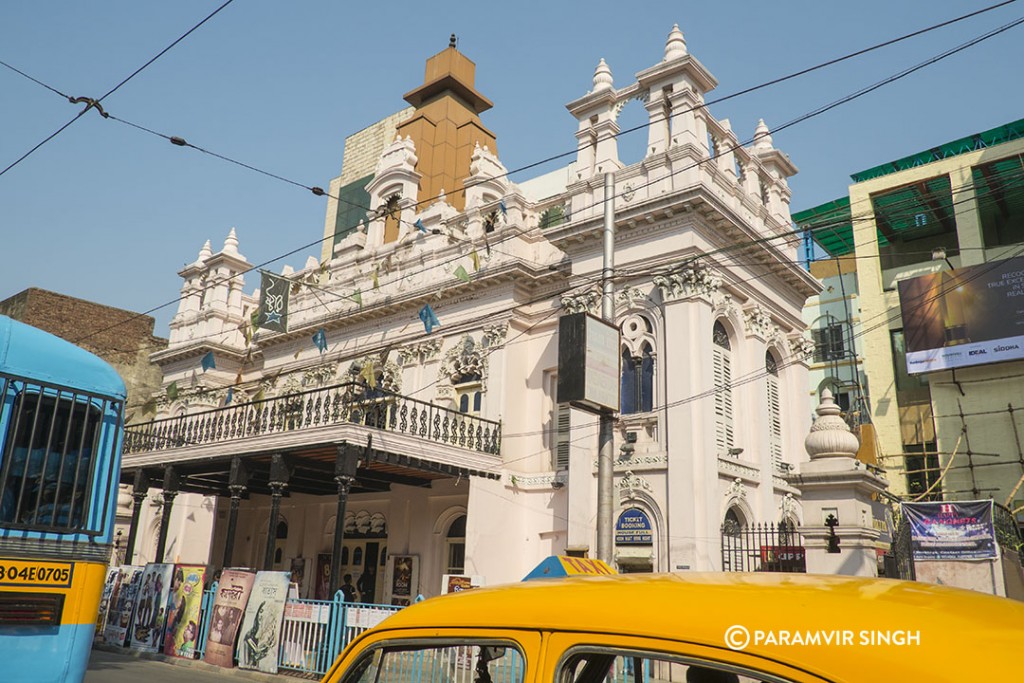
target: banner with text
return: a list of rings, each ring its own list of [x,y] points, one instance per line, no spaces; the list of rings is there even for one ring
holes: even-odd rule
[[[993,523],[993,502],[989,501],[903,503],[901,507],[906,520],[910,522],[913,560],[956,560],[989,559],[997,557]]]
[[[243,619],[241,632],[237,646],[237,656],[240,669],[254,669],[267,673],[277,673],[281,627],[285,603],[288,595],[290,576],[288,572],[261,571],[257,573]]]
[[[945,270],[901,281],[898,285],[906,348],[907,371],[912,374],[1020,359],[1024,357],[1024,256],[956,270]]]
[[[228,668],[232,668],[236,642],[242,619],[255,579],[255,574],[247,571],[228,569],[223,572],[217,587],[217,592],[214,598],[204,660],[209,663]]]

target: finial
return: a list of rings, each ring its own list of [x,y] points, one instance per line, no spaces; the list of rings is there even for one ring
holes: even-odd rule
[[[610,89],[613,87],[613,79],[611,69],[602,57],[596,68],[593,79],[593,92]]]
[[[822,391],[819,405],[816,410],[818,416],[805,440],[805,449],[812,460],[820,458],[846,457],[854,458],[859,450],[859,440],[850,430],[849,425],[841,418],[841,409],[834,402],[832,392],[827,388]]]
[[[687,55],[687,47],[682,33],[677,24],[674,24],[666,42],[663,61],[670,61]]]
[[[456,48],[457,46],[457,38],[455,33],[450,34],[449,43],[449,47],[452,48]]]
[[[759,121],[755,131],[754,140],[754,150],[768,150],[773,149],[773,141],[769,130],[762,117]]]
[[[235,228],[232,227],[224,243],[223,251],[228,254],[237,255],[239,242],[237,238]]]
[[[206,240],[198,255],[196,263],[197,265],[201,265],[207,259],[212,255],[211,240]]]

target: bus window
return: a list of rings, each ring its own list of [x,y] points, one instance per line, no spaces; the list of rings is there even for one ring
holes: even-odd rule
[[[93,478],[93,454],[102,412],[95,406],[65,392],[57,394],[23,390],[13,399],[8,431],[4,436],[3,466],[0,472],[0,525],[45,530],[81,530],[87,517],[89,497]]]

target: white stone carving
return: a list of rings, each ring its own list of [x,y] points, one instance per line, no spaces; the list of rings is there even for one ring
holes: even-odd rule
[[[832,394],[828,388],[822,391],[820,403],[816,410],[817,416],[805,441],[805,449],[812,460],[827,458],[855,458],[860,445],[859,440],[850,430],[849,426],[841,416],[841,410],[834,402]]]
[[[730,484],[726,492],[726,498],[745,499],[746,497],[746,489],[741,478],[736,477]]]
[[[302,382],[303,386],[308,387],[321,387],[333,381],[337,373],[337,364],[332,362],[322,364],[304,371]]]
[[[629,490],[627,491],[641,490],[650,492],[654,491],[651,485],[646,479],[635,474],[631,470],[627,470],[618,485],[620,490]]]
[[[422,363],[437,357],[439,355],[442,345],[442,338],[434,338],[416,344],[412,344],[398,349],[397,353],[399,365],[404,366],[417,363]]]
[[[625,287],[618,292],[617,299],[622,302],[628,305],[632,305],[634,301],[646,299],[647,295],[644,291],[636,287]]]
[[[656,276],[653,280],[654,286],[662,289],[665,300],[689,298],[695,296],[712,297],[721,287],[722,279],[720,275],[712,269],[697,263],[691,263],[666,275]]]
[[[492,348],[504,345],[508,331],[508,323],[494,325],[482,327],[482,346],[485,348]]]
[[[600,91],[613,89],[613,76],[610,68],[602,57],[596,68],[593,78],[593,87],[592,92],[596,92]]]
[[[560,303],[563,309],[570,313],[581,313],[579,312],[597,313],[601,305],[602,293],[596,289],[591,289],[582,293],[574,295],[561,297]]]
[[[813,357],[816,346],[813,340],[803,334],[794,335],[789,338],[791,351],[798,360],[808,360]]]
[[[724,317],[736,319],[741,317],[741,310],[730,294],[724,294],[720,292],[713,298],[713,315],[716,317]]]
[[[767,340],[774,326],[769,311],[760,304],[755,304],[744,311],[744,321],[748,333]]]

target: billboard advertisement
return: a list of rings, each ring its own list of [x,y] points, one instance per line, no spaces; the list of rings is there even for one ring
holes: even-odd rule
[[[993,502],[989,501],[903,503],[901,507],[906,520],[910,522],[912,551],[914,560],[964,560],[989,559],[997,557],[993,523]]]
[[[1020,359],[1024,357],[1024,256],[956,270],[945,270],[901,281],[898,285],[905,336],[907,371],[913,374]]]

